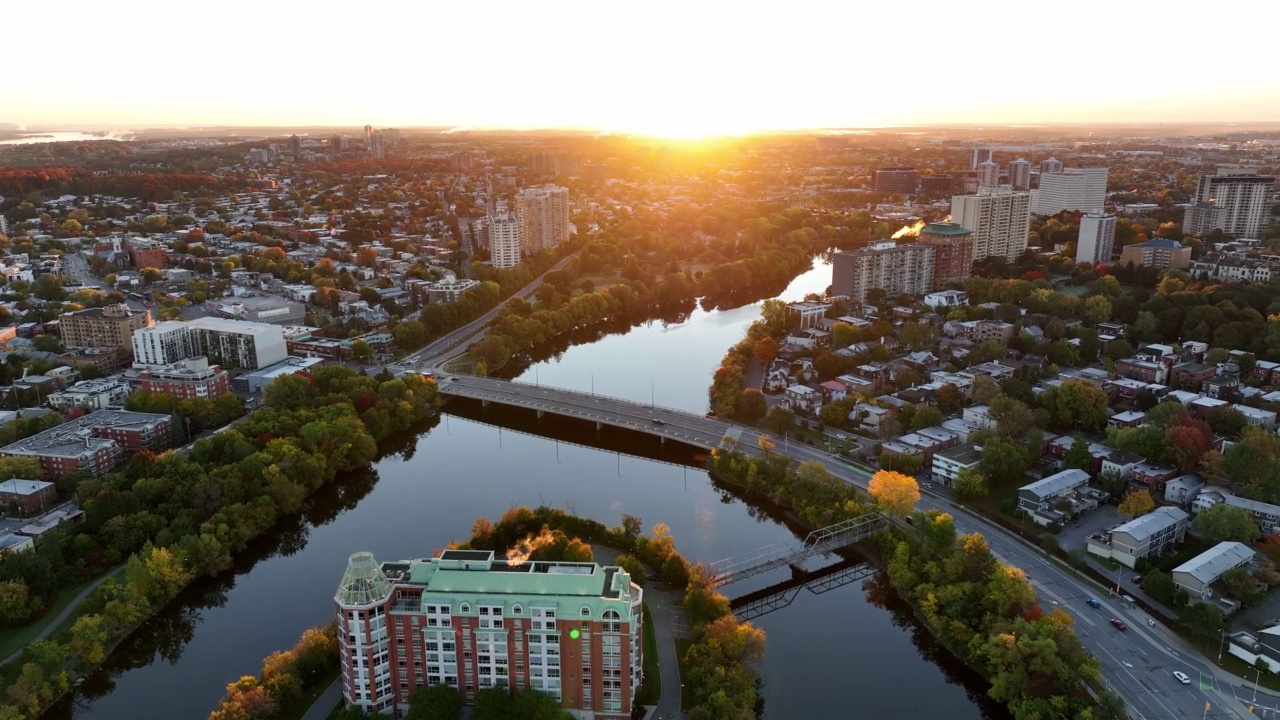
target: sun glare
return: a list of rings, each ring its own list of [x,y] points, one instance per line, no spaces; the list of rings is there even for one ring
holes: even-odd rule
[[[724,137],[737,137],[763,131],[765,128],[751,126],[745,123],[707,118],[681,117],[655,117],[643,122],[630,125],[619,129],[632,134],[663,139],[685,141],[698,141]]]

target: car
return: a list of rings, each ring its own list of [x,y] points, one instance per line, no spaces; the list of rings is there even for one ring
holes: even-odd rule
[[[662,419],[653,418],[651,421],[654,425],[661,426],[665,425],[665,423]]]
[[[1117,619],[1113,618],[1109,621],[1117,630],[1122,631],[1127,630],[1127,626],[1121,621]]]
[[[1180,671],[1174,671],[1172,674],[1179,682],[1185,685],[1191,684],[1191,680],[1188,675]]]
[[[1143,575],[1133,575],[1130,579],[1132,583],[1137,584],[1141,584],[1143,580]]]
[[[1100,608],[1100,602],[1095,598],[1091,598],[1086,601],[1089,606],[1095,608]]]
[[[841,433],[838,433],[834,436],[839,440],[846,440],[847,436],[846,435]]]

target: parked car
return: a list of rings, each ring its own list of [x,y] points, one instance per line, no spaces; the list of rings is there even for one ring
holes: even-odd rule
[[[1185,685],[1191,684],[1191,681],[1188,675],[1180,671],[1174,671],[1172,674],[1178,681]]]
[[[1127,630],[1127,626],[1121,621],[1117,619],[1113,618],[1109,621],[1117,630],[1122,631]]]
[[[1132,583],[1140,585],[1143,580],[1143,575],[1133,575],[1130,579]]]
[[[1089,606],[1095,608],[1100,608],[1100,602],[1095,598],[1091,598],[1086,601]]]
[[[841,433],[837,433],[835,436],[838,440],[842,440],[842,441],[847,439],[846,435]]]

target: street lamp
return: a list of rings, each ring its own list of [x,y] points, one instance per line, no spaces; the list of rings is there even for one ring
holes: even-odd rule
[[[1260,683],[1260,675],[1262,668],[1260,667],[1255,668],[1256,672],[1254,693],[1252,702],[1256,703],[1259,681]]]
[[[651,386],[651,408],[655,407],[655,393],[654,384],[651,380],[650,384]]]
[[[1222,661],[1223,648],[1225,640],[1225,628],[1220,631],[1220,645],[1217,663],[1220,665]]]
[[[594,396],[594,375],[592,371],[587,371],[590,377],[591,383],[591,395]]]

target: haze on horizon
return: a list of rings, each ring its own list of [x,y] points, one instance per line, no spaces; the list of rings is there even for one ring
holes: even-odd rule
[[[688,1],[614,2],[496,0],[483,6],[388,0],[330,6],[239,0],[214,4],[127,0],[110,3],[76,0],[58,5],[23,3],[7,9],[10,57],[29,59],[5,84],[0,123],[73,125],[414,126],[599,129],[684,137],[769,130],[945,124],[1280,122],[1280,79],[1265,43],[1241,39],[1242,18],[1266,16],[1267,0],[1226,0],[1187,17],[1165,3],[1088,0],[1052,3],[994,2],[835,3],[804,0],[778,5]]]

